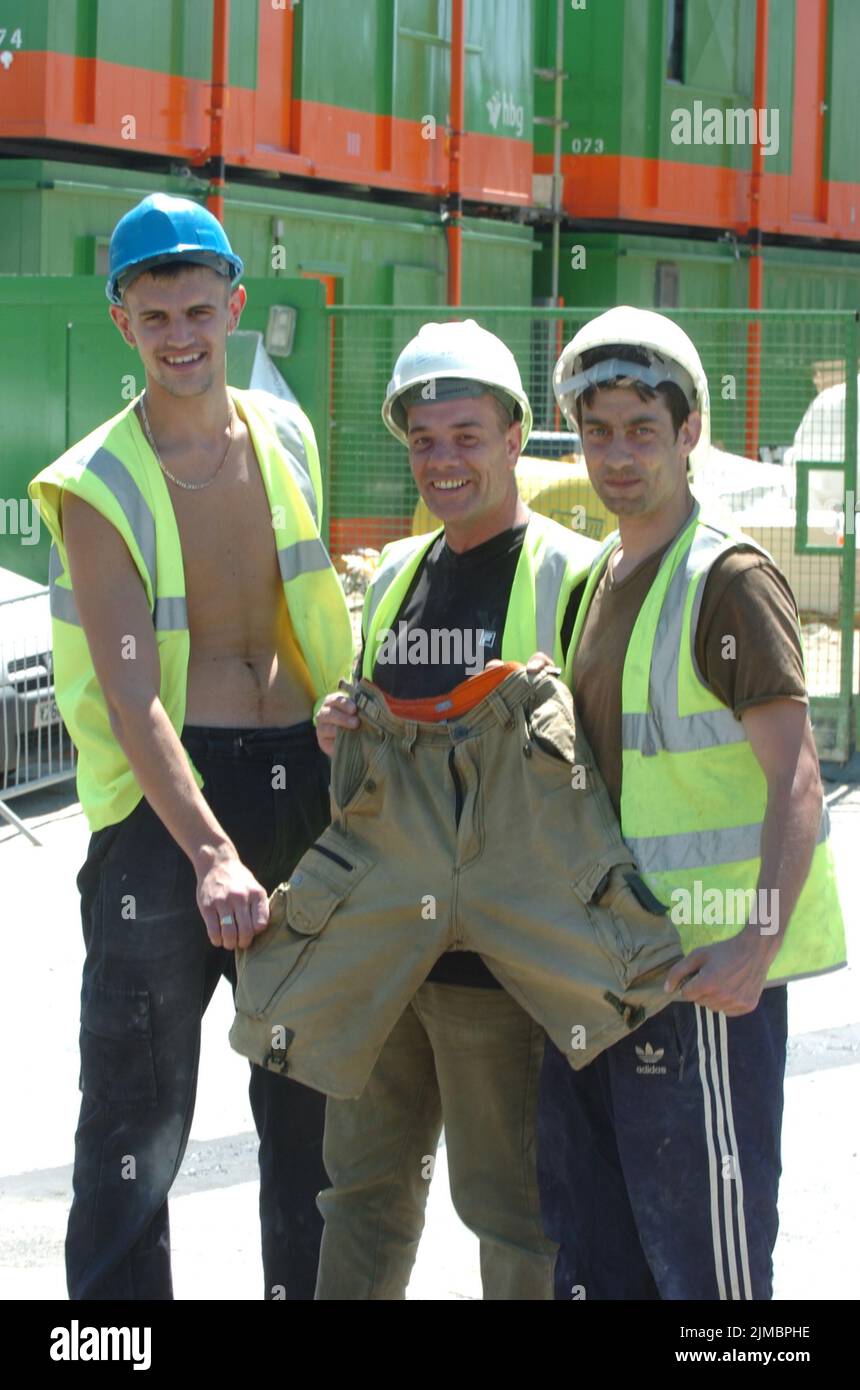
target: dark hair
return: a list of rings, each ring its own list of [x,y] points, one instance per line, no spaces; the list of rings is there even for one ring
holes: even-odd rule
[[[673,382],[664,382],[653,388],[633,377],[618,376],[588,388],[576,399],[574,410],[581,431],[583,406],[592,407],[597,392],[624,388],[633,389],[642,401],[654,400],[658,395],[662,397],[670,413],[676,437],[695,406],[689,404],[681,388]],[[645,352],[630,345],[612,344],[588,350],[581,355],[581,369],[586,370],[601,361],[617,357],[644,365],[650,365],[650,359]]]
[[[135,283],[137,279],[149,275],[159,281],[173,280],[186,271],[202,268],[212,270],[227,287],[227,298],[228,302],[232,291],[231,280],[226,276],[221,274],[211,266],[203,266],[198,262],[183,259],[179,257],[173,257],[148,267],[132,279],[130,287]]]
[[[522,419],[522,413],[518,404],[512,403],[513,410],[509,409],[493,394],[489,393],[491,402],[501,432],[505,434],[512,424]]]

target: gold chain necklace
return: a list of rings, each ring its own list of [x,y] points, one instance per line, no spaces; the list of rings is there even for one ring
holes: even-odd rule
[[[151,448],[162,471],[168,478],[178,486],[186,490],[201,490],[211,485],[222,469],[234,440],[234,425],[235,413],[231,405],[228,443],[221,461],[212,476],[204,482],[190,482],[179,479],[166,467],[160,456],[152,434],[145,406],[145,391],[140,400],[141,411],[146,435]]]

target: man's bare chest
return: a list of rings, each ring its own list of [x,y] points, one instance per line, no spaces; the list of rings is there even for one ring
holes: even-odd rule
[[[208,488],[189,491],[169,486],[181,544],[190,619],[193,608],[210,610],[216,605],[223,605],[226,612],[250,602],[270,601],[281,588],[269,500],[250,438],[246,438],[236,449],[222,472]]]

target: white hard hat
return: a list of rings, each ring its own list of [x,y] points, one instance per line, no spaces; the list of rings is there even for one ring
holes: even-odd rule
[[[478,384],[513,408],[519,407],[516,417],[522,421],[522,443],[523,447],[532,429],[532,413],[513,354],[499,338],[470,320],[446,323],[429,322],[423,325],[416,336],[407,344],[398,357],[382,409],[382,417],[387,427],[402,443],[407,444],[405,404],[401,398],[414,387],[423,387],[420,398],[430,401],[444,398],[429,384],[444,380]],[[480,394],[475,391],[463,390],[464,395]]]
[[[702,418],[701,437],[689,457],[692,472],[708,462],[710,451],[710,408],[708,382],[698,351],[689,336],[670,318],[657,312],[619,305],[585,324],[565,347],[553,371],[553,389],[559,406],[569,423],[576,426],[575,401],[582,392],[607,380],[625,376],[640,380],[653,388],[664,382],[672,382],[681,389],[692,409],[698,409]],[[581,359],[593,349],[618,345],[638,349],[638,355],[643,361],[629,360],[622,350],[585,368]]]

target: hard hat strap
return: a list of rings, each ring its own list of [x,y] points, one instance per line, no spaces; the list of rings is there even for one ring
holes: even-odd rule
[[[692,378],[688,372],[679,364],[667,359],[647,365],[634,361],[614,357],[599,361],[560,384],[556,393],[559,398],[573,393],[576,398],[590,387],[597,386],[607,381],[622,378],[631,378],[639,381],[653,389],[664,383],[674,383],[683,393],[691,409],[696,408],[697,398]]]
[[[493,385],[472,379],[432,376],[407,388],[392,405],[392,410],[401,426],[405,430],[406,410],[409,405],[432,403],[461,398],[475,398],[489,393],[507,410],[511,421],[523,418],[518,402],[506,391]]]
[[[124,292],[138,276],[165,266],[178,264],[201,265],[211,269],[217,274],[232,281],[234,277],[234,268],[226,257],[216,252],[191,250],[159,255],[132,265],[117,276],[117,288],[120,293]]]

